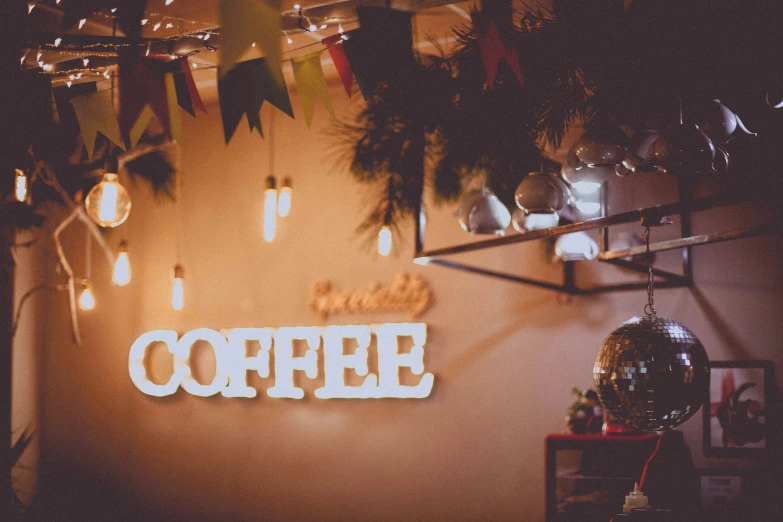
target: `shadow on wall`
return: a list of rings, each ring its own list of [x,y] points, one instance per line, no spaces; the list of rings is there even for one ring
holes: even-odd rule
[[[730,347],[732,358],[739,360],[754,359],[753,352],[745,346],[734,331],[729,325],[729,322],[724,319],[708,300],[701,290],[697,286],[691,288],[691,294],[715,331],[725,342],[728,347]]]
[[[102,482],[77,471],[64,469],[42,469],[40,475],[39,490],[35,500],[20,520],[20,522],[141,522],[162,522],[163,520],[143,506],[143,500],[129,498],[118,488]]]

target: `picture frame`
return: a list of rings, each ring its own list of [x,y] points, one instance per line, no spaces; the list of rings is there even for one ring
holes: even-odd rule
[[[770,421],[767,416],[772,401],[773,379],[773,363],[768,360],[744,360],[740,361],[711,361],[710,385],[703,409],[703,447],[705,456],[723,458],[761,458],[766,456],[771,434]]]

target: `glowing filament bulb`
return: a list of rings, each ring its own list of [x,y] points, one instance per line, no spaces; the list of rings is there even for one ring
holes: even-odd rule
[[[131,280],[131,269],[128,254],[127,242],[123,240],[119,245],[119,252],[114,267],[112,278],[113,282],[119,286],[126,286]]]
[[[16,168],[15,196],[18,202],[24,202],[26,199],[28,191],[28,181],[26,176],[22,170]]]
[[[118,195],[117,187],[117,183],[107,183],[104,188],[102,197],[99,203],[99,216],[102,221],[110,221],[114,220],[116,211]]]
[[[92,291],[90,281],[86,280],[83,284],[83,288],[81,293],[79,297],[79,305],[82,310],[88,311],[94,309],[96,303],[94,295]]]
[[[388,256],[391,250],[392,244],[392,232],[388,226],[383,226],[379,232],[378,239],[378,253],[382,256]]]
[[[184,305],[184,268],[178,264],[173,267],[174,269],[172,291],[172,305],[173,309],[178,311],[183,309]]]
[[[276,230],[277,206],[277,197],[276,180],[273,176],[269,176],[266,181],[266,187],[264,195],[264,212],[263,235],[264,239],[268,242],[273,241]]]
[[[81,29],[83,29],[82,28],[86,22],[86,18],[84,18],[79,20],[78,28]]]
[[[290,212],[292,201],[292,183],[290,178],[286,177],[282,183],[278,201],[278,205],[277,209],[279,217],[287,217]]]

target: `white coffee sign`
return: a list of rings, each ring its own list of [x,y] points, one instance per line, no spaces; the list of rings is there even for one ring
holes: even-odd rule
[[[295,384],[295,372],[303,372],[308,379],[318,378],[319,356],[323,358],[324,386],[314,391],[314,396],[321,399],[342,398],[426,398],[432,390],[435,376],[424,371],[424,346],[426,342],[426,325],[422,323],[387,323],[376,325],[309,327],[254,328],[237,328],[221,332],[206,328],[192,330],[179,337],[175,330],[156,330],[142,334],[131,346],[129,357],[130,380],[145,394],[158,397],[172,395],[180,388],[193,395],[205,397],[221,394],[226,397],[256,397],[257,390],[247,385],[247,371],[254,371],[266,379],[274,369],[274,385],[266,390],[269,397],[303,399],[305,391]],[[199,340],[210,344],[215,353],[216,369],[212,382],[204,385],[193,378],[190,365],[191,348]],[[160,384],[149,380],[145,360],[149,347],[162,342],[173,356],[173,373],[167,382]],[[412,373],[422,377],[417,385],[401,385],[399,368],[409,368]],[[377,372],[371,372],[368,366],[369,350],[372,336],[376,336]],[[366,378],[360,386],[350,386],[344,382],[346,368]],[[409,353],[399,353],[399,337],[410,337],[414,344]],[[308,348],[303,356],[294,356],[294,341],[304,341]],[[255,356],[248,356],[247,344],[253,341],[258,342],[260,348]],[[355,340],[357,347],[353,353],[345,353],[344,344],[345,339]],[[274,364],[270,364],[270,354],[274,350]]]

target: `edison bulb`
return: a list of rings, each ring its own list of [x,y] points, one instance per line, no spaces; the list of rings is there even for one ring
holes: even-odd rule
[[[112,278],[114,283],[120,286],[126,286],[131,280],[131,269],[128,254],[126,241],[122,241],[119,246],[119,252],[114,267]]]
[[[105,227],[115,227],[123,223],[128,217],[131,206],[130,196],[125,188],[119,183],[117,173],[106,173],[103,178],[88,194],[85,200],[85,205],[87,213],[96,224]]]
[[[272,176],[268,176],[266,183],[266,187],[264,197],[264,211],[263,234],[264,239],[268,242],[271,242],[274,238],[276,230],[277,206],[277,198],[276,179]]]
[[[94,309],[96,303],[94,295],[91,288],[91,283],[88,281],[84,281],[82,291],[79,297],[79,305],[82,310],[88,311]]]
[[[28,190],[28,181],[26,176],[22,170],[16,168],[15,194],[17,201],[22,202],[26,201]]]
[[[172,306],[174,310],[182,310],[184,306],[184,270],[181,265],[177,264],[174,269],[172,292]]]
[[[391,250],[392,244],[392,232],[388,226],[383,226],[379,232],[378,241],[378,253],[382,256],[388,256]]]
[[[286,177],[282,183],[277,205],[278,215],[281,217],[287,217],[290,212],[292,200],[292,183],[290,178]]]

